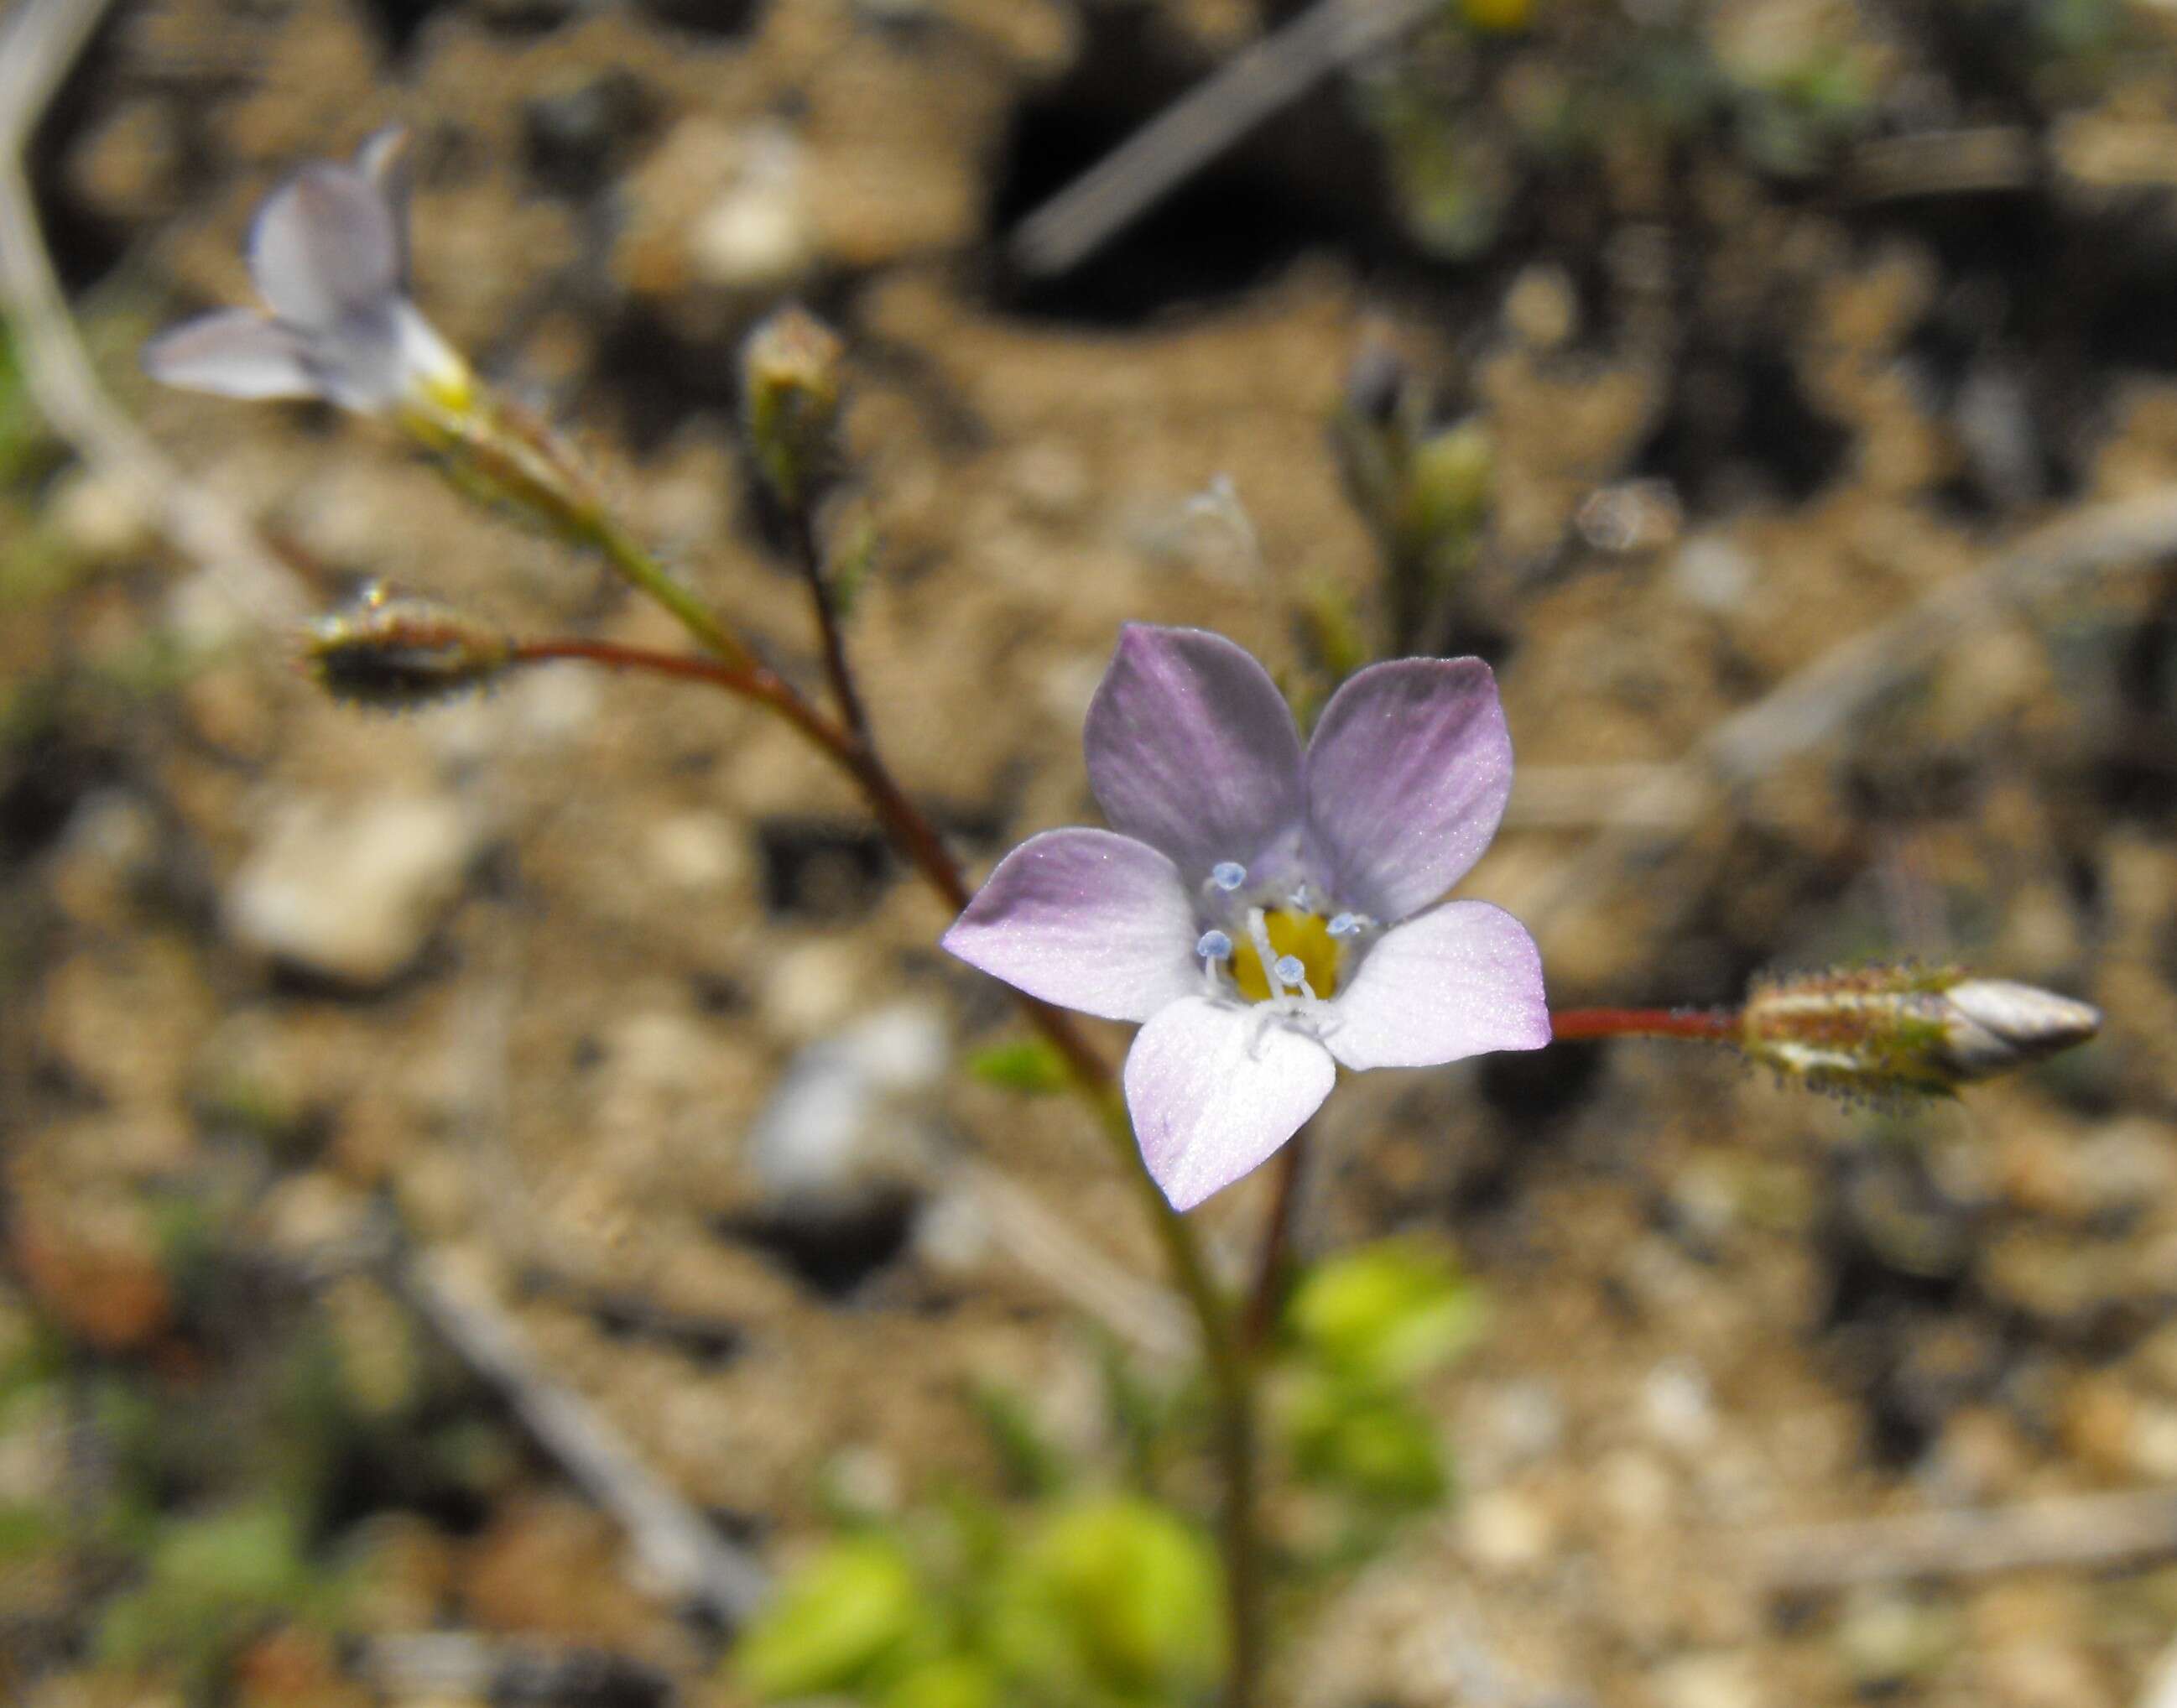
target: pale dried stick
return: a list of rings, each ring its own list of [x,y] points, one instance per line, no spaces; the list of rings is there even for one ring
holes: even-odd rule
[[[1017,227],[1009,245],[1014,264],[1030,275],[1051,276],[1070,269],[1255,127],[1339,68],[1392,41],[1427,14],[1435,0],[1319,0],[1307,12],[1248,46],[1028,216]]]
[[[1946,581],[1903,612],[1835,646],[1756,702],[1716,724],[1683,760],[1658,770],[1652,781],[1620,804],[1621,821],[1518,901],[1517,911],[1540,935],[1573,904],[1600,897],[1634,858],[1667,852],[1697,821],[1683,813],[1683,804],[1749,783],[1835,734],[1880,696],[1922,668],[1961,635],[1998,620],[2067,581],[2177,551],[2177,488],[2100,505],[2039,528],[1974,569]],[[1678,828],[1658,830],[1677,817]]]
[[[729,1626],[744,1623],[767,1596],[768,1580],[761,1568],[646,1466],[614,1427],[582,1396],[545,1372],[527,1351],[514,1323],[480,1288],[464,1285],[442,1255],[420,1253],[397,1271],[403,1295],[464,1362],[504,1394],[532,1436],[590,1495],[625,1527],[643,1563],[669,1594],[706,1610]]]
[[[1120,1268],[1061,1217],[1045,1206],[1032,1192],[988,1163],[960,1155],[950,1162],[995,1239],[1018,1266],[1140,1351],[1156,1360],[1174,1363],[1196,1354],[1200,1338],[1183,1307],[1168,1289],[1138,1279]]]
[[[37,222],[25,160],[29,143],[59,85],[106,10],[109,0],[22,0],[0,25],[0,294],[30,394],[57,433],[99,474],[111,480],[177,548],[208,570],[243,609],[265,625],[283,626],[297,619],[307,608],[298,581],[226,504],[183,476],[105,395],[74,325]]]
[[[1992,1509],[1926,1512],[1789,1529],[1762,1535],[1752,1543],[1752,1563],[1766,1587],[1775,1592],[1809,1592],[1901,1579],[1973,1575],[2032,1569],[2099,1568],[2177,1553],[2177,1490],[2157,1489],[2047,1498]]]

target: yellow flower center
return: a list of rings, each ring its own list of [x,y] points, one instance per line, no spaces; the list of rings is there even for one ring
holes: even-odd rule
[[[1269,911],[1264,920],[1274,960],[1290,955],[1302,963],[1307,984],[1318,999],[1329,999],[1335,990],[1342,947],[1329,934],[1326,919],[1312,913],[1279,909]],[[1251,1001],[1266,1001],[1274,994],[1271,981],[1252,942],[1236,932],[1230,968],[1238,992]]]

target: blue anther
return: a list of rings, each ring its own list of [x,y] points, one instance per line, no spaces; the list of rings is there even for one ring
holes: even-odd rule
[[[1210,876],[1212,883],[1217,887],[1228,892],[1236,892],[1247,880],[1247,870],[1243,865],[1235,861],[1225,861],[1218,864],[1213,869]]]
[[[1350,912],[1342,912],[1333,918],[1327,925],[1327,933],[1335,939],[1357,935],[1362,928],[1362,921],[1359,916]]]
[[[1306,967],[1298,957],[1288,954],[1279,957],[1274,965],[1273,973],[1280,984],[1286,985],[1299,985],[1304,982],[1306,976]]]
[[[1196,950],[1198,956],[1210,961],[1221,961],[1230,958],[1234,947],[1229,935],[1222,930],[1213,929],[1203,933],[1198,941]]]

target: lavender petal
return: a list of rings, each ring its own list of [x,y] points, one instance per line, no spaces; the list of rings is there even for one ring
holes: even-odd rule
[[[412,275],[408,234],[409,205],[412,185],[411,135],[403,126],[389,125],[372,134],[357,148],[355,170],[375,187],[390,215],[396,250],[396,289],[406,292]]]
[[[1460,901],[1444,903],[1394,927],[1372,947],[1356,974],[1331,1002],[1335,1022],[1323,1034],[1326,1046],[1341,1064],[1354,1069],[1436,1065],[1492,1050],[1536,1049],[1552,1036],[1539,952],[1527,930],[1509,913],[1487,902]]]
[[[1188,895],[1170,859],[1142,843],[1104,830],[1074,828],[1047,832],[1029,839],[1006,857],[943,938],[943,947],[970,964],[1041,1000],[1110,1019],[1143,1021],[1202,985],[1194,949],[1198,930]]]
[[[1111,826],[1170,854],[1188,882],[1198,882],[1219,860],[1250,861],[1299,818],[1301,751],[1291,713],[1270,678],[1247,652],[1222,637],[1198,630],[1128,625],[1089,709],[1083,738],[1090,783]]]
[[[303,347],[292,333],[253,312],[237,309],[215,312],[188,320],[150,339],[144,347],[140,359],[150,377],[171,385],[237,398],[261,399],[316,396],[321,390],[304,358]]]
[[[1438,898],[1473,865],[1496,832],[1511,785],[1511,746],[1492,674],[1480,659],[1415,659],[1384,663],[1358,672],[1334,695],[1317,728],[1306,761],[1308,810],[1312,830],[1339,900],[1387,920],[1400,920]]]
[[[331,334],[356,320],[386,323],[399,286],[402,255],[393,215],[378,186],[362,173],[347,166],[321,162],[304,168],[271,194],[259,211],[248,242],[248,262],[258,291],[280,319],[308,333]]]

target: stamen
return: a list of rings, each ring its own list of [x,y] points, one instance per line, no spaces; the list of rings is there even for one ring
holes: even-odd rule
[[[1233,952],[1233,943],[1229,935],[1221,930],[1212,929],[1203,933],[1199,938],[1196,946],[1196,953],[1206,961],[1220,962],[1229,959]]]
[[[1283,986],[1297,986],[1306,981],[1306,967],[1299,957],[1289,954],[1278,958],[1272,969],[1274,977]]]
[[[1237,891],[1247,881],[1246,867],[1236,861],[1225,861],[1218,864],[1211,870],[1210,881],[1214,887],[1229,893]]]
[[[1265,911],[1258,907],[1248,909],[1246,920],[1249,941],[1255,952],[1258,963],[1267,980],[1274,976],[1274,968],[1277,959],[1269,934]],[[1279,993],[1274,990],[1269,993],[1274,996]]]
[[[1350,912],[1341,912],[1331,919],[1326,928],[1328,935],[1334,938],[1344,938],[1359,935],[1369,922],[1362,916]]]

